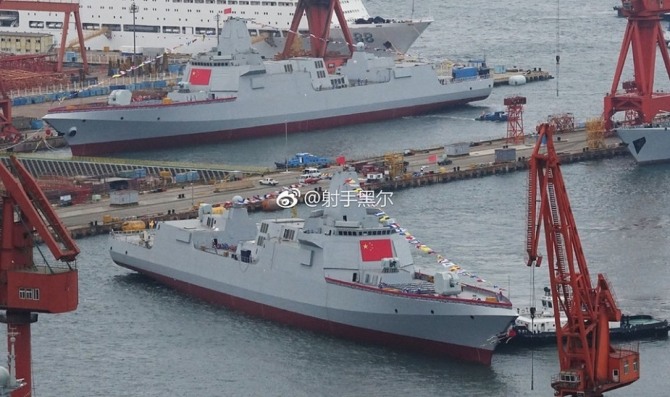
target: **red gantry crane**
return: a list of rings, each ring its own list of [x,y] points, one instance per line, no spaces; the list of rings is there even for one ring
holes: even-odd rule
[[[663,60],[668,77],[670,80],[670,57],[664,40],[660,14],[670,12],[670,1],[666,7],[663,1],[657,0],[622,0],[622,13],[628,20],[627,28],[624,37],[610,93],[604,99],[604,111],[605,129],[609,131],[613,128],[612,116],[618,112],[622,111],[626,112],[626,121],[633,124],[650,123],[660,111],[670,111],[670,93],[654,92],[654,81],[656,57],[658,49]],[[622,82],[623,93],[617,91],[628,53],[632,47],[634,74],[634,80]]]
[[[7,336],[8,350],[15,364],[9,373],[20,380],[11,396],[32,396],[31,345],[30,325],[37,321],[37,313],[62,313],[76,310],[78,303],[78,273],[74,261],[80,251],[31,175],[15,157],[9,157],[10,163],[15,175],[0,161],[0,179],[2,183],[0,207],[1,220],[0,281],[0,308],[6,312],[0,315],[0,322],[7,323]],[[43,254],[37,260],[33,257],[34,251],[40,248],[34,244],[35,235],[39,236],[57,260],[64,263],[48,263]]]
[[[546,123],[539,126],[539,137],[529,162],[529,179],[527,240],[528,266],[539,266],[542,259],[538,254],[538,246],[541,240],[540,233],[543,225],[546,245],[552,298],[556,325],[561,324],[561,312],[568,319],[564,326],[557,326],[557,339],[560,373],[553,377],[551,383],[557,396],[579,396],[583,397],[602,396],[604,392],[627,385],[639,379],[640,373],[639,354],[637,348],[617,348],[610,344],[608,321],[620,321],[621,314],[608,282],[602,274],[598,274],[596,286],[592,286],[586,261],[578,234],[560,167],[560,161],[553,144],[553,127]]]
[[[294,15],[285,45],[284,49],[280,57],[284,59],[290,58],[294,41],[298,32],[298,28],[304,14],[307,18],[310,37],[310,42],[311,56],[316,57],[324,58],[327,64],[327,69],[332,72],[338,66],[345,62],[349,59],[353,50],[353,39],[350,31],[339,0],[299,0]],[[350,53],[346,55],[341,54],[337,55],[327,53],[327,49],[329,38],[331,21],[334,12],[339,23]]]
[[[62,72],[63,66],[63,60],[65,52],[70,18],[70,14],[74,15],[80,53],[82,58],[83,70],[88,73],[88,63],[84,44],[85,40],[79,11],[80,5],[78,1],[52,1],[8,0],[0,0],[0,10],[33,11],[40,11],[57,13],[61,12],[64,13],[64,18],[61,36],[61,40],[57,58],[57,63],[56,72]]]

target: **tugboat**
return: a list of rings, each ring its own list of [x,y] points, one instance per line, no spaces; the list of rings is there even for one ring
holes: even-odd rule
[[[478,117],[474,120],[483,121],[508,121],[508,116],[506,112],[504,111],[496,111],[492,112],[487,112],[483,113]]]
[[[530,308],[517,309],[519,316],[505,334],[501,334],[502,345],[507,345],[520,347],[529,346],[550,345],[556,343],[556,327],[550,289],[546,286],[541,301],[542,308],[532,318]],[[631,340],[647,338],[667,338],[670,330],[670,325],[667,320],[661,320],[645,314],[622,315],[620,322],[609,322],[610,336],[611,340]],[[562,318],[562,323],[566,319]]]

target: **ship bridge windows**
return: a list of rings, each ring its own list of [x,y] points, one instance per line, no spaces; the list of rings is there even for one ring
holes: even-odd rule
[[[277,6],[277,2],[270,2],[264,1],[263,0],[262,5],[267,6]]]
[[[195,0],[195,3],[200,4],[204,4],[204,0]]]
[[[49,21],[47,22],[46,23],[46,27],[50,29],[61,29],[63,25],[63,22]]]
[[[292,73],[293,71],[293,65],[291,64],[285,64],[284,67],[286,73]]]
[[[99,30],[100,28],[100,24],[94,23],[84,23],[83,22],[82,27],[84,30]]]
[[[294,240],[295,236],[295,230],[293,229],[284,229],[283,236],[281,237],[285,240]]]
[[[268,37],[281,37],[281,32],[277,30],[267,30],[263,29],[259,31],[261,35],[265,35]]]
[[[250,5],[256,6],[259,6],[260,5],[260,1],[252,1],[251,0]]]
[[[339,77],[341,78],[337,78],[331,79],[331,86],[336,89],[342,88],[346,86],[345,79],[344,77]]]
[[[215,30],[214,28],[206,27],[196,27],[195,29],[195,33],[201,35],[213,35],[215,34]]]
[[[32,28],[44,28],[44,21],[30,21],[29,23],[29,27]]]
[[[163,26],[162,31],[164,32],[162,33],[179,34],[180,32],[180,28],[177,26]]]
[[[102,27],[107,29],[109,31],[121,31],[121,25],[119,24],[102,24]]]
[[[150,25],[135,25],[131,24],[129,25],[123,25],[123,30],[126,31],[147,32],[155,33],[159,33],[160,31],[160,26]]]

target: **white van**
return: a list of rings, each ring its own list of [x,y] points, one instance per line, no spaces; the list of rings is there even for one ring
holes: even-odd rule
[[[308,168],[305,168],[301,176],[302,177],[320,178],[321,176],[321,172],[316,168],[310,167],[306,167]]]

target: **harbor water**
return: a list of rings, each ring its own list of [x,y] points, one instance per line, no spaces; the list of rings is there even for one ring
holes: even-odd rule
[[[549,380],[559,370],[556,348],[519,349],[495,354],[491,368],[352,342],[279,325],[200,302],[111,263],[106,236],[79,240],[80,302],[77,312],[60,315],[41,315],[32,329],[34,396],[435,396],[552,396]],[[489,99],[443,113],[328,131],[189,149],[128,154],[137,158],[242,164],[276,162],[296,152],[309,151],[319,155],[357,157],[399,150],[502,137],[506,125],[472,120],[484,111],[502,108],[503,97],[520,94],[529,98],[524,117],[526,129],[531,129],[550,114],[572,112],[579,121],[599,115],[614,72],[626,21],[615,17],[614,3],[565,0],[559,2],[446,2],[429,0],[415,4],[414,17],[431,15],[435,21],[413,47],[414,53],[425,57],[464,60],[486,57],[490,65],[544,67],[559,79],[512,87],[497,87]],[[591,275],[606,273],[623,311],[670,318],[670,245],[670,165],[638,167],[630,156],[599,161],[566,165],[562,168]],[[531,269],[525,266],[526,173],[515,173],[395,192],[384,210],[422,242],[489,283],[505,287],[516,306],[528,306],[534,293],[539,297],[548,280],[547,267]],[[668,396],[667,369],[670,365],[669,340],[640,341],[641,380],[608,396]],[[410,15],[410,2],[366,1],[371,15]],[[561,57],[559,74],[555,69],[557,51]]]

